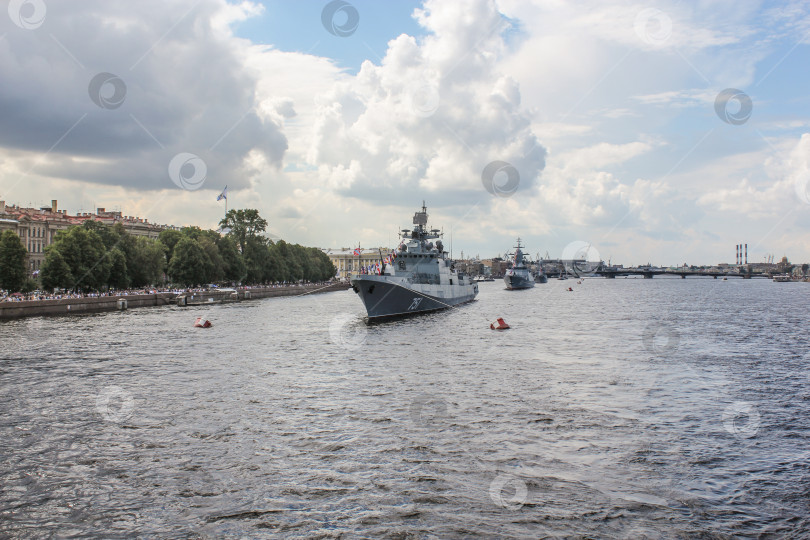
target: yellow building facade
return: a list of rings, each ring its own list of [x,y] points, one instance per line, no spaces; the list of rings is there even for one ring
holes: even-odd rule
[[[362,251],[359,256],[354,253],[355,248],[325,249],[323,250],[333,263],[337,270],[336,277],[339,279],[348,279],[353,275],[360,273],[360,268],[381,262],[381,253],[383,259],[391,253],[391,248],[377,247],[375,248],[360,248]]]

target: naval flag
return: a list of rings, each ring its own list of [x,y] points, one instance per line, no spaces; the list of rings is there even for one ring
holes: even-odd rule
[[[226,199],[227,201],[227,185],[226,185],[221,194],[217,197],[217,201],[219,201],[223,199]]]

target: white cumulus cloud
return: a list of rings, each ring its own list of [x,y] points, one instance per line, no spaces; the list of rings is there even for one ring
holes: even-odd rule
[[[391,41],[380,65],[365,61],[356,77],[346,77],[335,84],[330,92],[320,97],[314,139],[308,159],[318,167],[321,179],[340,194],[371,200],[390,200],[417,191],[435,204],[487,202],[489,195],[482,186],[481,175],[487,163],[497,160],[508,162],[520,172],[520,190],[531,190],[544,167],[546,151],[532,131],[529,113],[522,108],[520,87],[515,80],[499,71],[498,64],[506,49],[503,33],[510,26],[492,1],[479,0],[455,4],[427,1],[415,16],[429,34],[420,40],[404,34]]]

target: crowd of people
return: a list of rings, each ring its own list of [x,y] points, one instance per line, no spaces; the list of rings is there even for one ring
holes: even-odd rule
[[[81,293],[68,291],[59,293],[50,293],[42,291],[35,291],[27,294],[17,293],[9,295],[4,290],[0,296],[0,301],[27,301],[50,300],[90,298],[117,296],[125,296],[143,294],[153,294],[165,292],[180,292],[173,289],[142,289],[138,290],[129,289],[125,290],[113,290],[102,292],[95,292]]]
[[[35,291],[26,294],[18,293],[9,294],[8,291],[0,290],[0,302],[13,302],[89,298],[169,293],[178,294],[216,290],[218,287],[211,286],[207,287],[187,288],[156,288],[113,290],[102,292],[95,292],[81,293],[68,291],[57,293],[50,293],[43,291]],[[249,290],[255,289],[318,286],[327,286],[334,282],[324,282],[307,283],[297,282],[285,282],[263,285],[241,286],[238,288]]]

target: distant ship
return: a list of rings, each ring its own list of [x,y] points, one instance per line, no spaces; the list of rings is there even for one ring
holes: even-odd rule
[[[514,256],[512,268],[507,269],[504,276],[504,280],[507,289],[511,290],[532,288],[535,284],[534,278],[525,263],[520,238],[518,238]]]
[[[367,311],[369,322],[387,318],[435,311],[448,308],[474,300],[478,292],[478,287],[469,276],[456,270],[454,261],[449,258],[440,239],[442,233],[437,229],[427,230],[428,213],[423,201],[422,210],[414,214],[412,230],[402,230],[400,247],[392,255],[389,263],[383,263],[380,273],[355,275],[350,281],[353,289],[361,298]],[[438,239],[434,245],[432,239]]]

